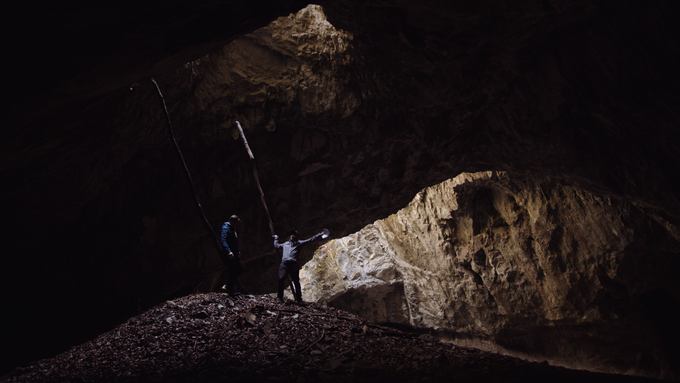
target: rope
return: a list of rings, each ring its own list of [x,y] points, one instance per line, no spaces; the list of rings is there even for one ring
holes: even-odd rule
[[[273,224],[261,185],[260,186],[259,178],[256,167],[253,154],[246,139],[244,132],[239,122],[237,120],[236,123],[245,147],[247,151],[251,161],[254,177],[257,186],[260,193],[260,198],[268,218],[270,231],[272,236],[276,235],[275,234]]]
[[[161,91],[156,81],[152,78],[149,79],[155,86],[163,107],[169,132],[177,153],[183,165],[187,177],[189,181],[197,208],[204,224],[209,233],[211,233],[214,240],[214,243],[220,257],[226,265],[226,263],[223,257],[223,250],[220,241],[205,215],[202,207],[198,198],[193,180],[178,144],[176,140],[165,101]]]
[[[254,156],[250,148],[244,133],[243,129],[238,121],[235,121],[236,124],[245,147],[248,153],[252,166],[255,181],[259,191],[261,201],[266,213],[270,230],[272,237],[275,235],[275,231],[268,207],[267,206],[265,198],[259,179],[255,162]],[[294,297],[296,296],[295,289],[292,280],[289,279],[289,285],[292,293]]]

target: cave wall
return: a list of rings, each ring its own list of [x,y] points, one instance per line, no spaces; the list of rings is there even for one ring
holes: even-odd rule
[[[434,331],[443,338],[464,344],[486,345],[566,366],[607,372],[637,374],[669,379],[678,377],[678,355],[674,346],[680,338],[674,323],[679,319],[676,313],[664,324],[656,320],[661,310],[667,314],[680,312],[680,287],[676,275],[680,261],[680,240],[677,230],[658,216],[628,202],[557,184],[551,179],[512,175],[501,172],[466,173],[420,192],[406,208],[347,237],[335,239],[321,247],[301,271],[303,298],[350,311],[373,321]]]
[[[28,3],[15,5],[8,55],[12,81],[2,90],[7,122],[0,131],[0,168],[3,227],[2,298],[14,311],[5,333],[9,366],[52,353],[93,336],[170,296],[219,287],[221,263],[193,202],[193,193],[173,150],[158,96],[148,77],[154,76],[163,92],[178,141],[194,179],[197,193],[211,226],[217,230],[224,218],[236,213],[243,217],[242,235],[248,270],[242,279],[252,292],[272,291],[277,260],[271,249],[268,228],[244,149],[234,137],[234,120],[241,121],[251,144],[276,229],[282,232],[294,227],[307,236],[326,226],[336,235],[346,235],[405,206],[418,191],[467,171],[510,170],[548,176],[567,184],[638,203],[676,226],[678,221],[678,84],[678,4],[665,1],[479,1],[320,1],[333,29],[314,16],[288,16],[307,5],[296,1],[223,1],[199,4],[180,0],[171,3],[143,5],[126,1],[63,5]],[[284,17],[276,27],[257,31],[280,16]]]
[[[26,329],[8,336],[17,354],[46,355],[65,345],[81,342],[134,314],[168,298],[196,291],[215,291],[224,283],[224,266],[195,206],[193,191],[172,143],[159,95],[150,79],[141,79],[80,111],[74,120],[67,114],[51,120],[51,126],[65,130],[56,144],[47,136],[38,148],[32,148],[6,172],[8,204],[2,206],[9,227],[2,234],[15,245],[16,255],[4,258],[6,301],[21,314],[11,318],[12,326]],[[352,35],[334,30],[318,7],[283,17],[269,26],[232,42],[209,54],[155,77],[171,117],[171,125],[195,184],[196,194],[212,227],[218,231],[223,221],[233,213],[244,218],[240,233],[247,271],[242,280],[248,292],[272,292],[276,282],[277,255],[273,250],[266,217],[254,180],[251,164],[233,122],[240,121],[256,156],[259,174],[278,230],[285,231],[295,225],[301,231],[320,224],[322,211],[313,222],[310,202],[332,197],[332,177],[319,172],[339,159],[319,159],[330,151],[323,121],[350,114],[357,102],[353,93],[345,90],[336,69],[348,63],[346,42]],[[298,176],[309,182],[279,188]],[[331,187],[319,193],[314,180]],[[45,322],[44,312],[61,313]],[[26,338],[46,345],[37,349]],[[45,295],[45,284],[49,284],[51,293]],[[321,178],[304,177],[316,172]],[[327,102],[320,102],[318,95],[323,94]]]

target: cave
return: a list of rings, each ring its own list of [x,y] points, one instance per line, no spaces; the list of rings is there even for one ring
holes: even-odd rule
[[[230,214],[242,217],[243,287],[255,295],[275,292],[277,255],[272,247],[268,212],[263,208],[258,185],[263,190],[273,226],[279,234],[296,228],[305,238],[327,227],[336,239],[362,236],[417,199],[450,193],[441,185],[461,177],[480,181],[459,194],[458,206],[422,227],[422,235],[396,237],[395,242],[425,238],[425,231],[442,232],[437,241],[451,256],[469,236],[488,239],[541,220],[545,237],[522,236],[515,246],[530,258],[551,260],[533,270],[536,280],[545,281],[553,275],[573,275],[574,289],[564,297],[577,312],[586,312],[591,302],[610,319],[628,317],[631,326],[647,324],[637,338],[650,340],[626,355],[641,354],[644,376],[677,379],[679,357],[674,348],[680,288],[675,280],[680,267],[680,152],[678,51],[680,5],[669,1],[606,0],[480,1],[325,0],[313,6],[297,1],[222,1],[199,3],[179,0],[162,4],[105,1],[94,4],[17,3],[11,14],[2,136],[3,300],[5,304],[2,373],[81,343],[166,300],[197,292],[218,292],[226,274],[213,237]],[[562,327],[506,323],[494,333],[497,344],[525,352],[560,353],[547,348],[551,340],[579,323],[566,321]],[[495,260],[506,254],[477,246],[466,261],[446,261],[476,286],[487,287],[496,274],[515,284],[523,280],[522,269],[499,273]],[[380,294],[386,315],[397,326],[405,326],[401,303],[413,294],[403,280],[397,280]],[[593,268],[599,291],[579,282],[578,258],[593,266],[620,247],[622,274]],[[573,233],[620,224],[621,233],[598,236],[600,252],[590,253]],[[488,313],[460,307],[445,318],[489,321]],[[478,297],[503,315],[505,303],[490,289]],[[250,160],[235,123],[240,121],[255,158]],[[334,303],[348,309],[361,293],[354,291]],[[632,327],[623,327],[605,339],[615,346]],[[608,220],[590,220],[592,209],[606,209]],[[568,211],[580,211],[582,220],[551,220],[552,216],[569,217]],[[441,329],[441,337],[456,337],[460,329]],[[597,328],[580,328],[571,335],[605,331]],[[527,195],[545,202],[534,205],[523,202]],[[579,346],[595,350],[602,345],[585,341]]]

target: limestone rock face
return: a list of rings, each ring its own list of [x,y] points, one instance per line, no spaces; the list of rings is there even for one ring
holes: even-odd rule
[[[433,330],[452,339],[479,339],[505,348],[573,366],[662,377],[674,376],[673,361],[676,356],[672,345],[680,333],[671,325],[654,324],[658,312],[680,312],[680,301],[676,298],[680,285],[672,271],[678,266],[680,245],[677,229],[660,217],[628,203],[556,184],[547,179],[513,176],[501,172],[463,173],[455,178],[421,191],[406,208],[349,236],[333,240],[322,247],[302,269],[303,299],[324,303],[357,313],[371,320]]]

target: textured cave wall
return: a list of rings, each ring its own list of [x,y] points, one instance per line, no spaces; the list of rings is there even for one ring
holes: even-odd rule
[[[56,144],[46,139],[42,147],[23,154],[5,174],[12,187],[7,189],[7,199],[14,202],[3,206],[9,217],[6,238],[19,245],[5,259],[4,294],[20,315],[11,317],[12,325],[26,330],[9,335],[10,345],[32,355],[46,355],[25,341],[32,338],[49,350],[82,341],[171,295],[219,289],[223,266],[194,204],[192,190],[172,145],[157,91],[147,78],[118,91],[77,114],[75,119],[65,116],[50,123],[67,131]],[[299,185],[278,186],[330,167],[317,161],[329,152],[327,135],[319,133],[326,121],[351,113],[357,102],[353,93],[343,90],[343,79],[334,72],[349,61],[345,52],[352,35],[333,29],[317,7],[286,18],[156,78],[169,109],[175,135],[196,185],[197,195],[210,222],[217,231],[228,215],[237,214],[244,218],[240,233],[247,272],[242,279],[249,292],[272,292],[278,264],[246,151],[237,137],[234,121],[241,120],[257,159],[258,168],[278,230],[287,230],[295,224],[301,232],[315,224],[311,215],[298,210],[310,209],[311,199],[331,198],[332,188],[318,193],[313,181]],[[60,313],[46,320],[43,313]],[[335,157],[324,161],[339,162]],[[332,181],[332,176],[318,178]]]
[[[221,266],[192,201],[193,195],[172,148],[158,98],[147,77],[155,76],[165,96],[177,138],[196,183],[197,192],[212,226],[217,229],[224,218],[236,212],[244,218],[242,233],[249,271],[243,281],[254,291],[271,291],[277,259],[270,249],[268,229],[243,147],[233,136],[233,120],[240,120],[247,131],[277,231],[295,227],[306,236],[327,225],[336,235],[346,235],[405,206],[419,190],[467,171],[490,170],[528,171],[653,207],[666,221],[678,222],[678,90],[678,4],[665,1],[546,1],[540,2],[360,1],[323,1],[324,11],[339,33],[313,16],[292,17],[265,31],[255,30],[306,5],[287,1],[224,1],[198,4],[182,0],[148,6],[127,2],[37,6],[12,13],[15,24],[8,50],[11,79],[2,92],[8,118],[0,133],[1,212],[3,219],[2,293],[4,301],[15,310],[5,331],[10,355],[44,356],[87,338],[171,295],[218,287]]]
[[[444,338],[465,343],[488,344],[566,366],[666,378],[677,378],[680,354],[675,350],[680,334],[676,327],[680,310],[680,286],[676,275],[680,262],[680,239],[678,229],[654,214],[624,201],[557,184],[550,179],[508,175],[502,172],[466,173],[420,192],[406,208],[349,236],[333,240],[323,246],[301,270],[303,299],[323,303],[356,313],[373,321],[436,331]]]
[[[327,220],[327,211],[314,209],[332,203],[341,185],[336,185],[336,174],[327,174],[325,170],[344,160],[342,147],[347,143],[330,141],[343,135],[331,121],[339,117],[352,115],[358,104],[357,96],[347,88],[346,81],[340,74],[350,60],[347,50],[352,37],[346,32],[338,31],[327,22],[319,6],[310,6],[295,15],[280,18],[269,26],[237,40],[201,59],[190,63],[174,73],[157,79],[166,86],[167,100],[173,107],[174,122],[185,131],[200,132],[193,142],[189,143],[189,153],[201,153],[197,158],[187,158],[189,164],[209,164],[205,167],[190,166],[195,177],[207,182],[199,198],[206,202],[206,211],[213,226],[218,230],[226,216],[237,213],[243,220],[240,232],[246,272],[241,279],[245,288],[251,292],[270,292],[274,290],[279,257],[273,248],[266,215],[260,200],[251,165],[234,123],[240,120],[256,160],[257,170],[276,229],[280,234],[296,227],[303,234],[316,233]],[[195,279],[197,288],[211,290],[225,282],[220,272],[206,276],[210,271],[222,268],[214,251],[210,252],[208,263],[213,266],[197,265],[192,258],[175,267],[175,271]],[[335,217],[335,225],[345,225],[341,217]],[[186,251],[182,249],[177,252],[180,257]]]

